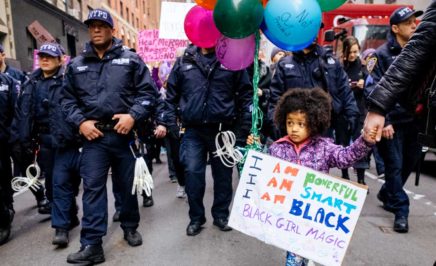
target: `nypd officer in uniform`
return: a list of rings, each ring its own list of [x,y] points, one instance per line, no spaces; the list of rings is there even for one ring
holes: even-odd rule
[[[6,74],[0,73],[0,152],[0,229],[0,245],[4,244],[8,239],[10,234],[12,219],[14,215],[13,202],[13,192],[11,187],[12,173],[10,155],[11,150],[9,144],[10,128],[14,114],[14,107],[19,91],[19,86],[17,82]]]
[[[23,84],[26,80],[26,78],[25,74],[21,71],[17,69],[6,64],[5,59],[6,59],[6,55],[4,49],[4,48],[0,43],[0,73],[3,73],[8,75],[18,81],[19,84]]]
[[[77,206],[75,200],[80,182],[79,169],[79,143],[75,133],[77,130],[70,124],[66,122],[60,104],[62,96],[63,82],[63,54],[60,45],[53,43],[45,43],[40,47],[38,55],[40,68],[31,73],[29,80],[23,86],[22,93],[17,108],[15,120],[21,143],[28,143],[33,139],[37,139],[40,146],[39,161],[46,178],[47,197],[50,201],[52,220],[52,227],[57,230],[52,244],[65,247],[68,243],[68,231],[79,224],[79,220],[77,216]]]
[[[79,251],[68,256],[67,263],[100,263],[105,260],[102,245],[102,237],[106,234],[108,217],[107,212],[107,197],[106,184],[108,172],[110,166],[116,174],[123,194],[120,216],[121,226],[124,232],[124,238],[130,246],[138,246],[142,244],[142,237],[136,230],[140,221],[137,196],[131,194],[133,180],[135,159],[132,154],[129,147],[134,138],[132,130],[136,123],[147,119],[155,105],[156,99],[156,89],[153,85],[149,71],[139,56],[123,47],[121,40],[113,37],[114,30],[112,17],[106,10],[97,9],[90,12],[88,18],[85,23],[88,27],[90,42],[86,44],[84,51],[69,64],[65,76],[64,98],[62,104],[63,108],[68,120],[76,125],[84,139],[80,170],[83,181],[83,213],[81,237],[81,247]]]
[[[377,197],[383,204],[384,209],[395,214],[393,230],[399,233],[408,233],[409,198],[403,188],[410,174],[414,169],[420,156],[421,148],[417,140],[419,127],[419,123],[416,119],[416,114],[402,107],[397,103],[394,109],[386,115],[386,120],[383,128],[382,139],[376,146],[385,164],[385,182],[378,193]],[[400,7],[393,12],[390,17],[391,30],[388,36],[388,41],[377,49],[373,56],[369,60],[367,66],[368,70],[374,81],[372,86],[366,87],[370,93],[378,83],[412,36],[417,27],[416,18],[424,13],[423,12],[413,10],[408,7]],[[375,108],[372,104],[371,108]]]

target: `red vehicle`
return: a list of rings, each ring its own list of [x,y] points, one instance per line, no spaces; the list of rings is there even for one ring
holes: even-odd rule
[[[373,4],[345,4],[334,10],[327,12],[323,12],[323,16],[322,20],[324,24],[324,28],[320,32],[319,39],[319,43],[323,45],[328,44],[333,44],[334,51],[338,56],[341,54],[342,40],[346,37],[352,35],[358,39],[362,49],[362,51],[369,48],[376,48],[385,42],[390,29],[389,18],[392,12],[396,9],[405,5]],[[411,8],[414,6],[407,5]]]

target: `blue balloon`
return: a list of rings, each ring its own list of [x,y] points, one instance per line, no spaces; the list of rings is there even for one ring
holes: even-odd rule
[[[286,51],[299,51],[309,46],[315,40],[316,36],[315,36],[308,42],[304,44],[300,45],[291,45],[285,44],[279,41],[274,37],[266,26],[265,22],[263,21],[260,27],[260,28],[267,39],[276,46]]]
[[[270,0],[266,6],[264,14],[264,23],[268,33],[264,33],[273,43],[277,42],[292,49],[291,51],[300,50],[308,46],[314,39],[317,35],[320,28],[322,17],[321,8],[316,0]],[[284,49],[283,47],[279,46],[280,48]]]

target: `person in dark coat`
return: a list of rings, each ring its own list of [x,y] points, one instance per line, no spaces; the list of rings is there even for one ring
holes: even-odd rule
[[[394,225],[394,231],[401,233],[408,233],[409,198],[403,188],[410,174],[414,169],[420,157],[421,149],[417,138],[420,125],[415,112],[400,105],[397,102],[392,105],[390,111],[386,113],[386,120],[382,126],[383,138],[377,145],[378,150],[385,163],[385,182],[376,197],[383,203],[384,209],[395,214]],[[424,12],[412,10],[408,7],[400,7],[393,12],[390,17],[391,32],[388,37],[388,41],[376,50],[373,57],[369,59],[367,67],[376,85],[382,79],[385,73],[396,58],[402,51],[417,28],[416,18]],[[378,88],[373,89],[369,88],[370,108],[374,108],[374,100],[380,97],[374,97],[374,95],[381,95]]]
[[[217,149],[215,142],[215,136],[222,131],[233,130],[238,127],[242,127],[240,123],[236,123],[240,117],[244,117],[250,112],[252,85],[245,70],[237,71],[230,71],[220,64],[213,48],[209,49],[190,46],[186,50],[183,56],[176,61],[167,82],[167,98],[170,126],[177,125],[177,118],[178,114],[185,130],[180,149],[180,158],[185,170],[186,183],[185,187],[188,198],[190,222],[186,230],[187,235],[192,236],[199,234],[202,226],[206,221],[203,199],[205,191],[205,176],[207,156],[209,154],[211,161],[212,174],[214,181],[214,202],[212,208],[213,224],[223,231],[232,230],[228,225],[229,209],[232,198],[232,168],[223,164],[219,158],[212,155]],[[238,122],[252,122],[242,120]]]

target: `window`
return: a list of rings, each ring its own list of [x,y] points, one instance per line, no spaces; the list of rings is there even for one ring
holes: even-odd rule
[[[129,21],[129,17],[130,19],[129,14],[129,9],[130,8],[126,7],[126,19],[128,23]]]
[[[124,9],[123,4],[124,3],[120,2],[120,14],[122,18],[124,16],[123,11]]]
[[[146,8],[145,1],[142,1],[143,10],[143,14],[147,13],[146,12]]]
[[[132,11],[131,16],[131,23],[133,27],[135,22],[134,18],[134,14]]]
[[[140,19],[136,18],[136,28],[140,29],[139,28],[139,20]]]

